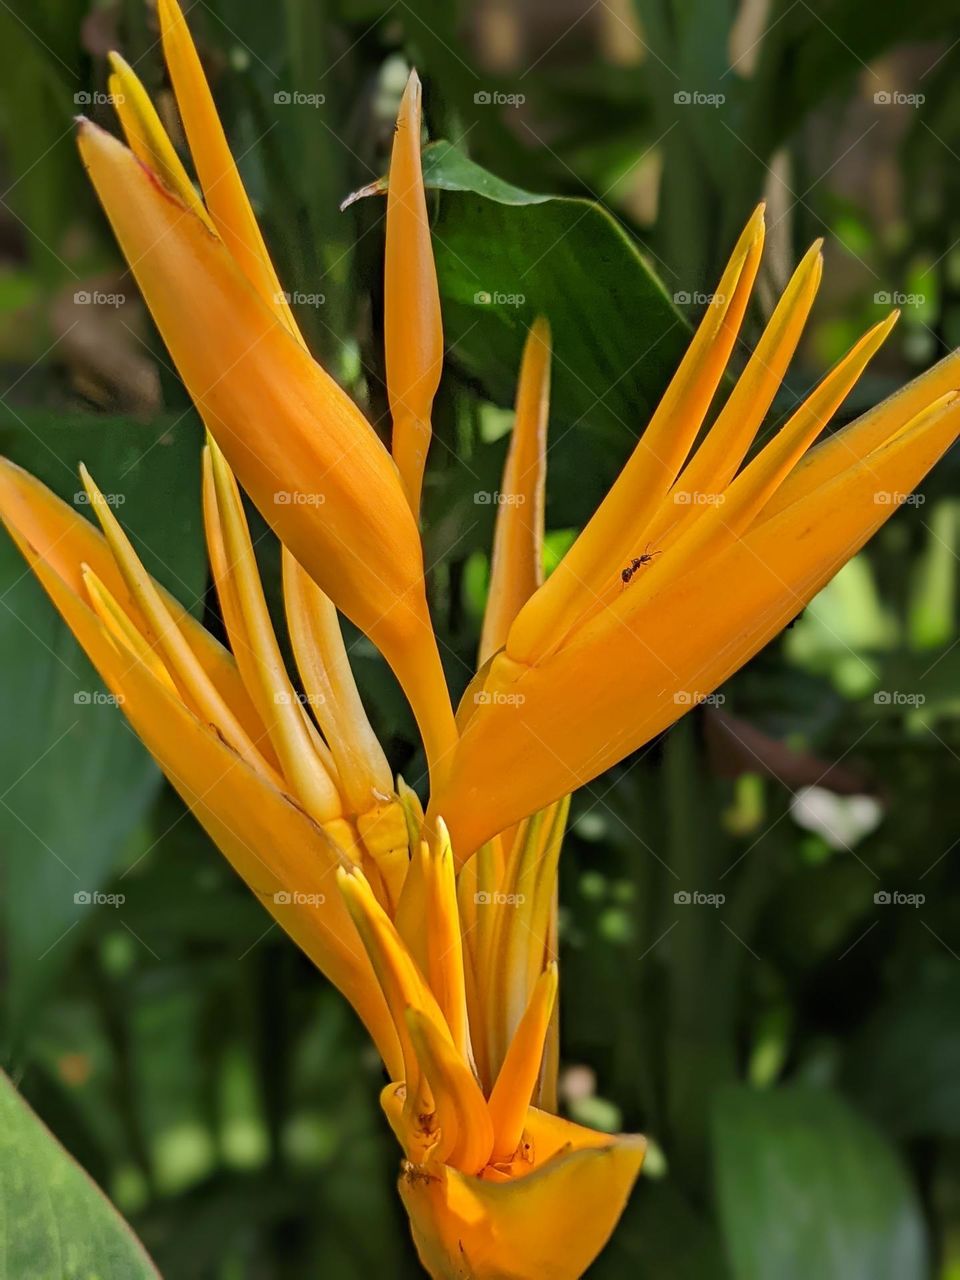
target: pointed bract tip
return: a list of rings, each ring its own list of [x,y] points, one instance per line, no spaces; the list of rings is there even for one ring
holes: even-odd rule
[[[535,336],[546,345],[550,345],[552,341],[552,331],[549,321],[545,315],[539,314],[534,320],[530,330],[531,335]]]
[[[434,835],[433,844],[435,848],[439,850],[446,846],[450,846],[451,842],[449,831],[443,818],[439,816],[435,819],[434,828]]]
[[[411,68],[405,86],[401,100],[398,116],[400,118],[410,113],[420,114],[422,89],[421,81],[415,68]]]

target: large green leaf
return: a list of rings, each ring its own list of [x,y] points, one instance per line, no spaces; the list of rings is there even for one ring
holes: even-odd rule
[[[68,1154],[21,1099],[7,1077],[0,1072],[0,1280],[157,1280],[158,1274],[137,1238],[92,1180]]]
[[[562,428],[599,426],[632,440],[642,430],[685,350],[690,330],[666,288],[623,225],[601,205],[582,199],[533,195],[499,181],[463,157],[451,144],[441,142],[426,151],[425,182],[442,191],[433,233],[442,296],[446,345],[455,364],[477,379],[500,404],[513,402],[522,348],[530,324],[537,315],[545,315],[552,326],[555,355],[551,417],[554,439]]]
[[[685,350],[690,330],[668,291],[623,225],[601,205],[584,199],[536,195],[504,182],[474,163],[449,143],[442,140],[424,149],[424,182],[440,193],[434,229],[434,248],[442,298],[446,349],[450,360],[499,404],[513,403],[523,345],[530,325],[538,315],[546,316],[552,327],[555,353],[551,418],[554,441],[567,428],[603,430],[627,443],[641,432]],[[384,189],[379,182],[362,194]]]
[[[720,1094],[714,1117],[715,1165],[720,1213],[735,1280],[907,1280],[920,1280],[929,1273],[923,1219],[905,1172],[881,1134],[831,1092],[802,1088],[785,1088],[765,1093],[737,1087]]]
[[[160,777],[116,708],[105,699],[101,683],[6,534],[0,536],[0,722],[12,728],[0,738],[0,836],[5,854],[5,922],[7,973],[6,1037],[13,1052],[21,1045],[37,1001],[62,970],[87,927],[96,927],[102,910],[122,919],[123,907],[97,907],[90,899],[108,880],[156,790]],[[192,419],[149,427],[106,419],[32,416],[0,419],[0,452],[39,473],[64,498],[80,503],[76,464],[83,457],[132,533],[147,566],[186,604],[199,608],[205,581],[199,507],[198,436]]]

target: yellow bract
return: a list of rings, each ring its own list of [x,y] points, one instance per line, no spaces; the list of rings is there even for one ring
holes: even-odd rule
[[[387,201],[384,291],[385,358],[389,399],[393,425],[392,451],[414,516],[419,513],[421,489],[431,434],[431,409],[442,371],[443,343],[439,293],[421,167],[421,84],[415,71],[411,71],[401,102],[393,144]]]
[[[916,382],[812,451],[812,446],[896,321],[896,312],[861,338],[747,466],[738,470],[776,389],[773,375],[795,344],[819,274],[819,250],[811,251],[794,276],[755,353],[701,445],[690,453],[736,334],[728,333],[734,301],[748,273],[760,234],[754,218],[740,243],[688,355],[623,474],[552,577],[528,600],[507,633],[504,645],[474,680],[458,716],[460,737],[447,778],[431,798],[431,813],[443,813],[459,856],[467,857],[507,826],[582,786],[652,738],[716,688],[784,627],[892,513],[884,494],[911,492],[960,432],[960,354],[954,353]],[[673,437],[658,435],[652,463],[647,437],[663,423],[672,423]]]
[[[175,5],[165,2],[160,11],[174,82],[185,86],[180,102],[208,205],[204,215],[155,114],[125,105],[143,103],[130,68],[122,69],[124,123],[135,153],[87,121],[80,124],[78,139],[84,163],[156,323],[205,424],[248,493],[291,552],[335,604],[374,639],[392,665],[414,707],[432,767],[439,768],[453,745],[453,719],[425,598],[422,552],[416,523],[390,455],[353,401],[307,353],[277,282],[218,124],[194,50],[183,45],[186,29]]]

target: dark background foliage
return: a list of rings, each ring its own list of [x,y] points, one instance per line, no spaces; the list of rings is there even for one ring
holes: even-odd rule
[[[484,595],[494,508],[476,496],[496,489],[520,347],[533,315],[546,312],[557,336],[547,511],[554,562],[614,478],[671,372],[739,228],[760,196],[768,198],[768,249],[748,336],[753,336],[803,247],[827,236],[825,280],[807,339],[769,423],[773,426],[863,328],[899,302],[899,328],[839,417],[846,420],[931,363],[960,338],[960,50],[947,0],[635,0],[463,0],[196,0],[188,14],[248,187],[313,348],[382,426],[382,200],[339,201],[384,172],[397,100],[410,61],[422,71],[430,137],[451,143],[427,153],[448,350],[425,505],[434,614],[455,692],[471,673]],[[957,843],[960,652],[955,646],[960,473],[954,454],[800,619],[703,708],[576,797],[561,869],[564,1107],[585,1124],[649,1132],[656,1146],[616,1237],[590,1275],[648,1280],[955,1280],[960,1272],[960,905]],[[378,1113],[379,1066],[350,1012],[263,913],[163,783],[5,538],[0,549],[0,832],[4,855],[4,1061],[25,1098],[128,1217],[168,1278],[224,1280],[417,1274],[393,1182],[398,1153]],[[72,500],[80,458],[112,494],[152,571],[214,626],[199,526],[199,427],[120,260],[75,154],[70,117],[79,109],[107,125],[105,51],[120,47],[177,128],[151,8],[141,0],[10,0],[0,9],[0,448]],[[406,707],[373,650],[358,638],[352,650],[370,713],[398,768],[415,783],[423,770]],[[264,572],[276,592],[276,548],[262,539]],[[120,906],[85,905],[93,890],[124,896]]]

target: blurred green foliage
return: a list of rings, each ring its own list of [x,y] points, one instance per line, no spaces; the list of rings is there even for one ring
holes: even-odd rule
[[[405,65],[420,67],[433,149],[428,160],[449,353],[425,501],[432,601],[455,694],[473,671],[494,513],[473,494],[497,489],[524,327],[542,309],[553,321],[557,358],[548,490],[549,555],[555,560],[605,492],[641,430],[742,222],[762,195],[770,199],[769,251],[750,334],[806,242],[828,235],[826,277],[809,336],[772,415],[772,426],[863,327],[899,301],[900,328],[839,419],[863,410],[960,339],[959,86],[954,7],[944,2],[641,0],[601,6],[356,0],[209,0],[188,14],[245,178],[312,347],[379,423],[385,414],[381,329],[382,201],[339,202],[383,175]],[[577,796],[561,868],[564,1103],[583,1123],[649,1132],[656,1148],[613,1242],[590,1274],[646,1280],[738,1280],[815,1275],[824,1280],[955,1280],[960,1273],[960,879],[957,854],[960,652],[956,645],[960,470],[954,454],[795,624],[704,708]],[[398,1154],[378,1112],[379,1066],[351,1014],[265,916],[158,776],[6,541],[0,553],[0,831],[4,843],[5,1047],[8,1071],[39,1116],[129,1218],[164,1275],[182,1280],[277,1280],[418,1274],[393,1186]],[[0,448],[72,501],[81,457],[113,494],[150,568],[215,628],[200,539],[197,422],[129,283],[75,156],[70,118],[79,109],[107,124],[105,50],[120,47],[174,124],[151,9],[140,0],[13,0],[0,6]],[[372,647],[360,640],[352,649],[370,714],[399,771],[415,783],[422,766],[408,710]],[[128,298],[120,308],[76,301],[99,288]],[[93,909],[73,895],[99,891],[124,900]],[[276,595],[276,546],[257,544]]]

